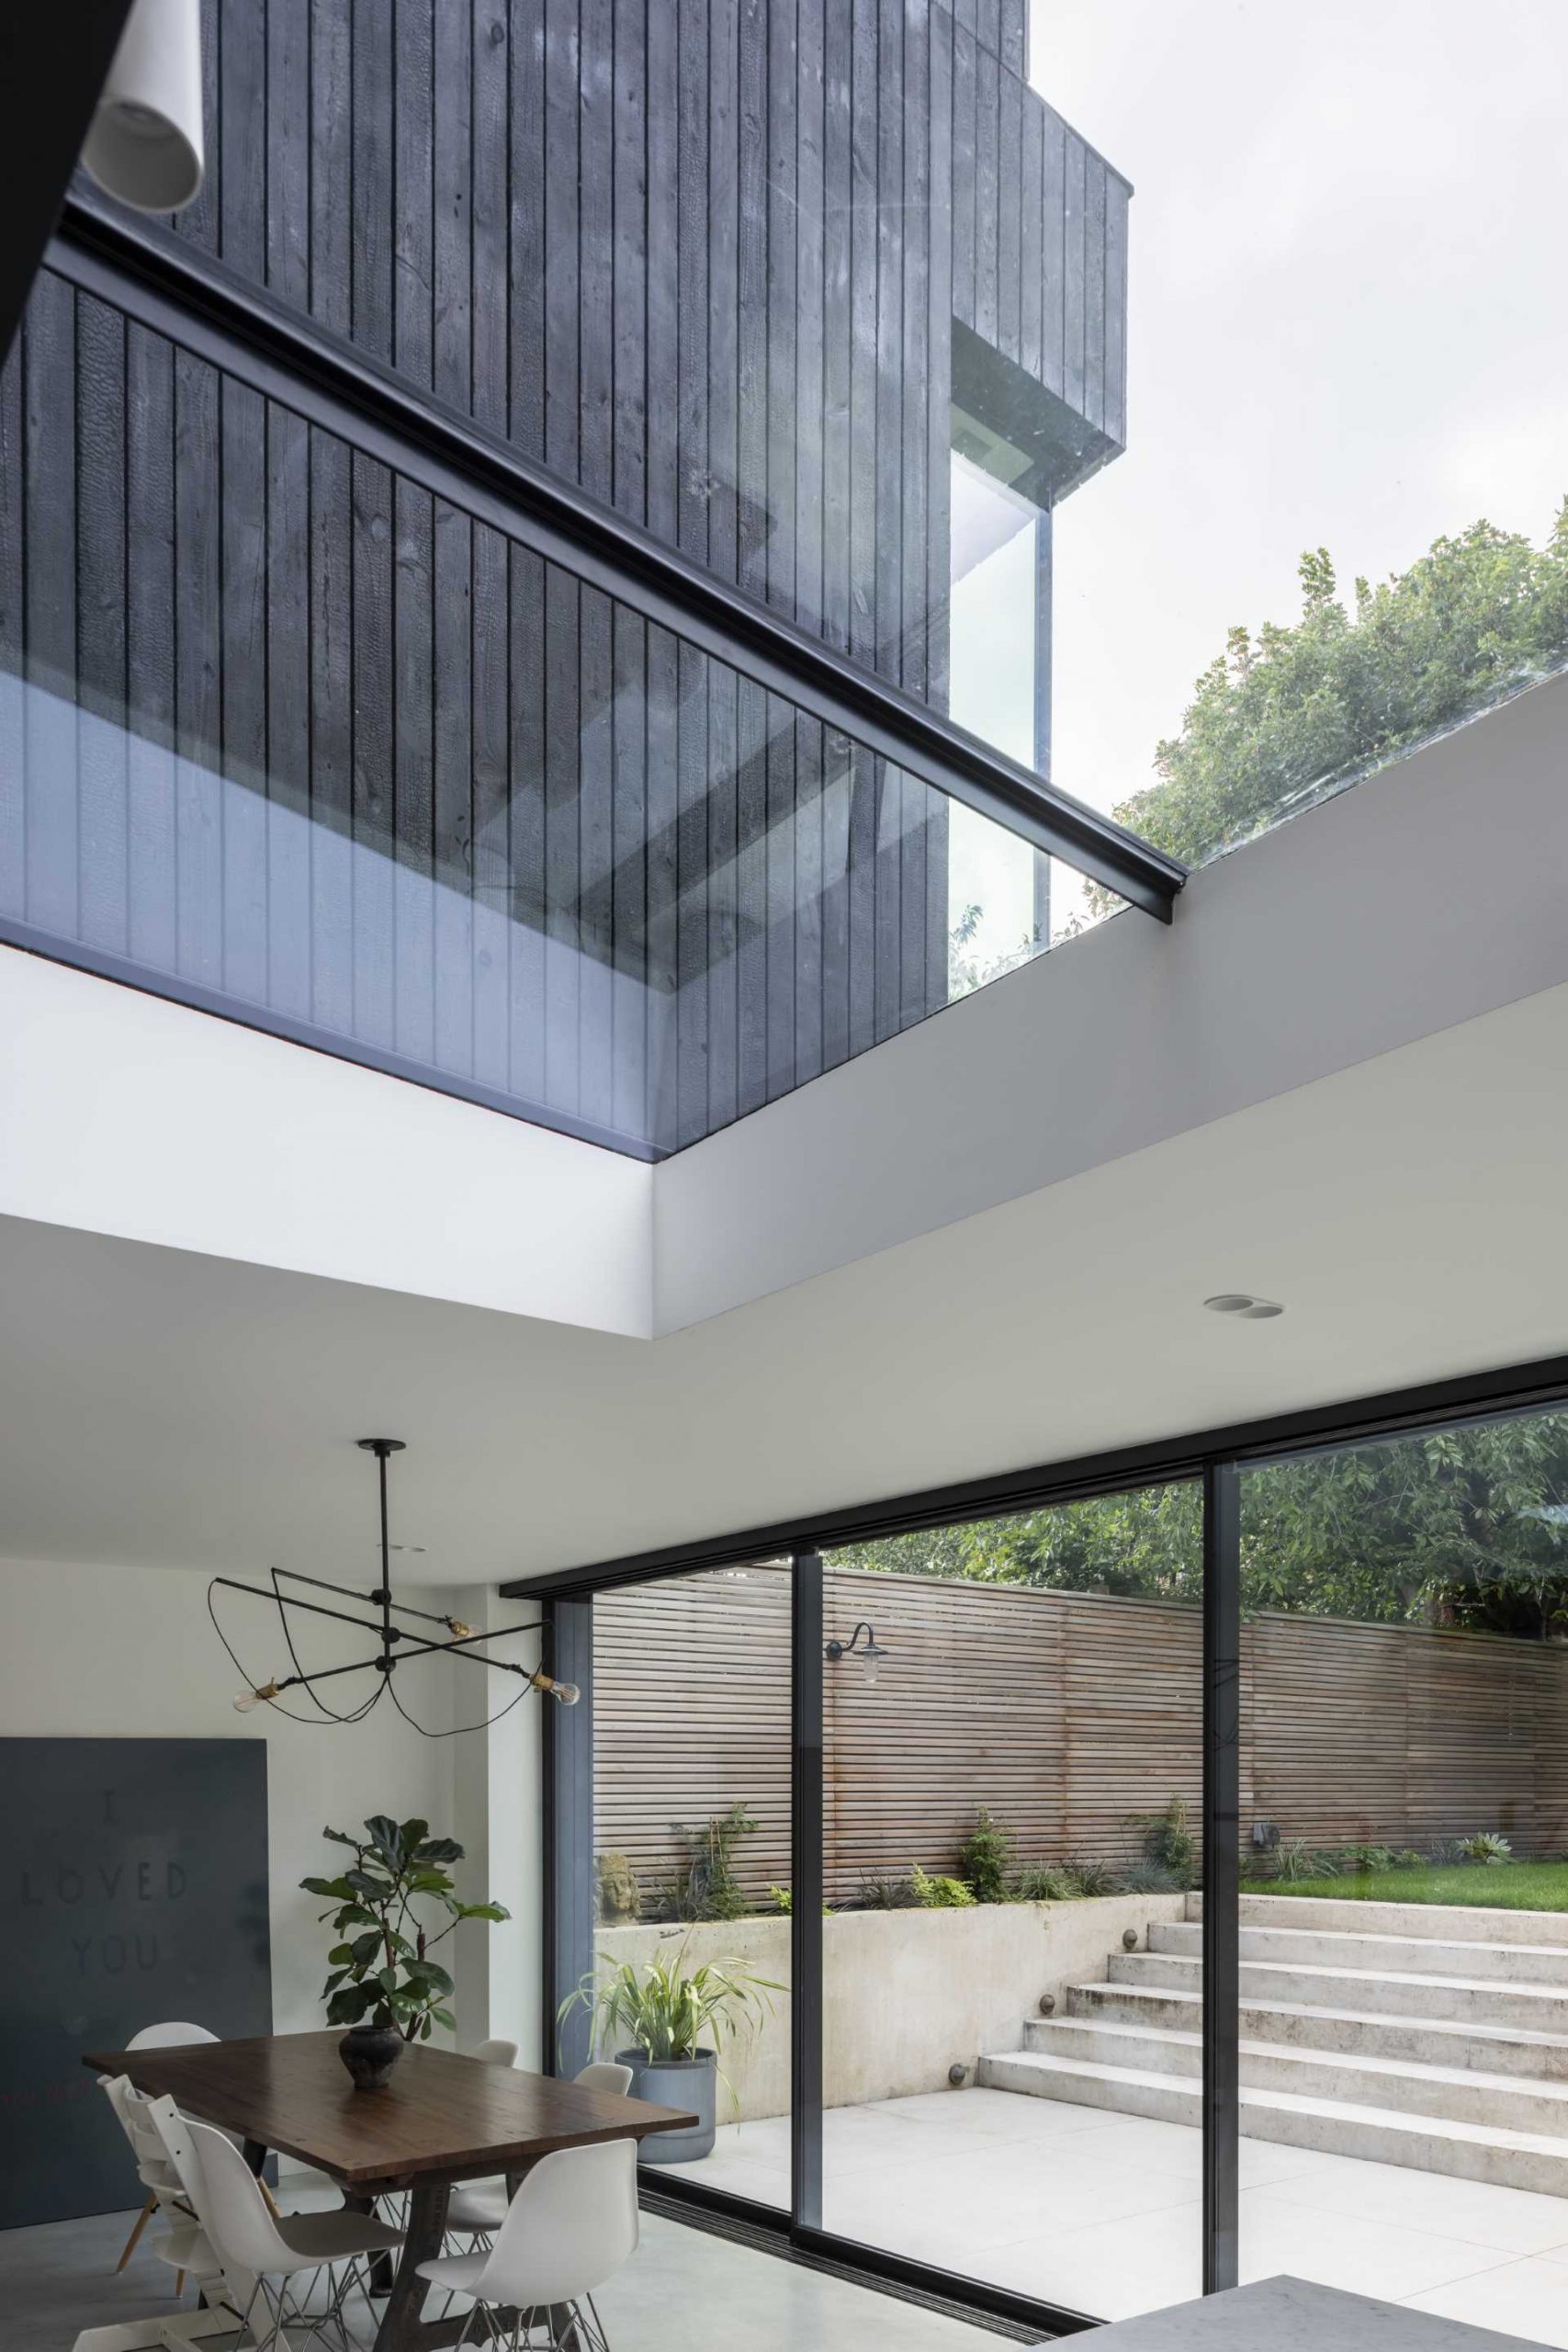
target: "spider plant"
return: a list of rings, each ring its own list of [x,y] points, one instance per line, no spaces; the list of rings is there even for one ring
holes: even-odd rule
[[[695,2059],[703,2055],[702,2036],[711,2032],[716,2052],[722,2041],[750,2033],[773,2009],[772,1995],[785,1988],[776,1981],[761,1978],[736,1958],[686,1967],[689,1936],[671,1957],[656,1954],[643,1962],[604,1960],[559,2006],[558,2023],[580,2005],[593,2014],[597,2045],[613,2049],[617,2043],[634,2045],[650,2064]]]

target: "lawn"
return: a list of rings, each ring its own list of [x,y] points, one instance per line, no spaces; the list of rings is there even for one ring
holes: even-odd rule
[[[1568,1910],[1568,1860],[1477,1865],[1414,1867],[1292,1881],[1244,1881],[1244,1892],[1294,1896],[1550,1911]]]

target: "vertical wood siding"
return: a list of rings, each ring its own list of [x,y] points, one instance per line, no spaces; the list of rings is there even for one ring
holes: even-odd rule
[[[47,277],[0,392],[0,660],[61,697],[0,705],[21,751],[0,785],[0,911],[592,1127],[676,1148],[927,1015],[946,1000],[946,804],[934,794],[330,436]],[[921,697],[945,697],[948,424],[953,315],[978,321],[1055,391],[1068,383],[1062,334],[1032,322],[1072,309],[1078,375],[1106,415],[1105,293],[1093,211],[1079,200],[1068,297],[1063,184],[1031,169],[1046,142],[1047,112],[1022,85],[1019,0],[953,17],[918,0],[204,0],[209,177],[177,232]]]

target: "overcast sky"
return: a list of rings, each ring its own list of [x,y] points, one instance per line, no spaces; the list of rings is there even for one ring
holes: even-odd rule
[[[1327,545],[1344,582],[1404,567],[1438,536],[1484,516],[1540,539],[1568,484],[1568,0],[1032,0],[1031,74],[1041,94],[1132,180],[1128,452],[1058,510],[1056,545],[1055,777],[1069,790],[1105,807],[1145,781],[1156,740],[1176,730],[1197,673],[1221,649],[1229,624],[1297,617],[1296,561],[1303,547]]]

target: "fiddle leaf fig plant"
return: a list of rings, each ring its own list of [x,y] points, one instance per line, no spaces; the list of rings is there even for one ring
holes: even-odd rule
[[[323,1995],[329,2025],[393,2027],[406,2042],[430,2039],[434,2025],[456,2025],[447,2002],[454,1990],[452,1976],[430,1953],[466,1918],[505,1921],[510,1913],[498,1903],[461,1903],[446,1865],[464,1859],[464,1848],[451,1838],[431,1838],[427,1822],[414,1818],[400,1824],[385,1815],[367,1818],[363,1839],[328,1826],[322,1836],[353,1850],[354,1861],[336,1877],[308,1876],[299,1883],[304,1890],[327,1899],[334,1938]]]

